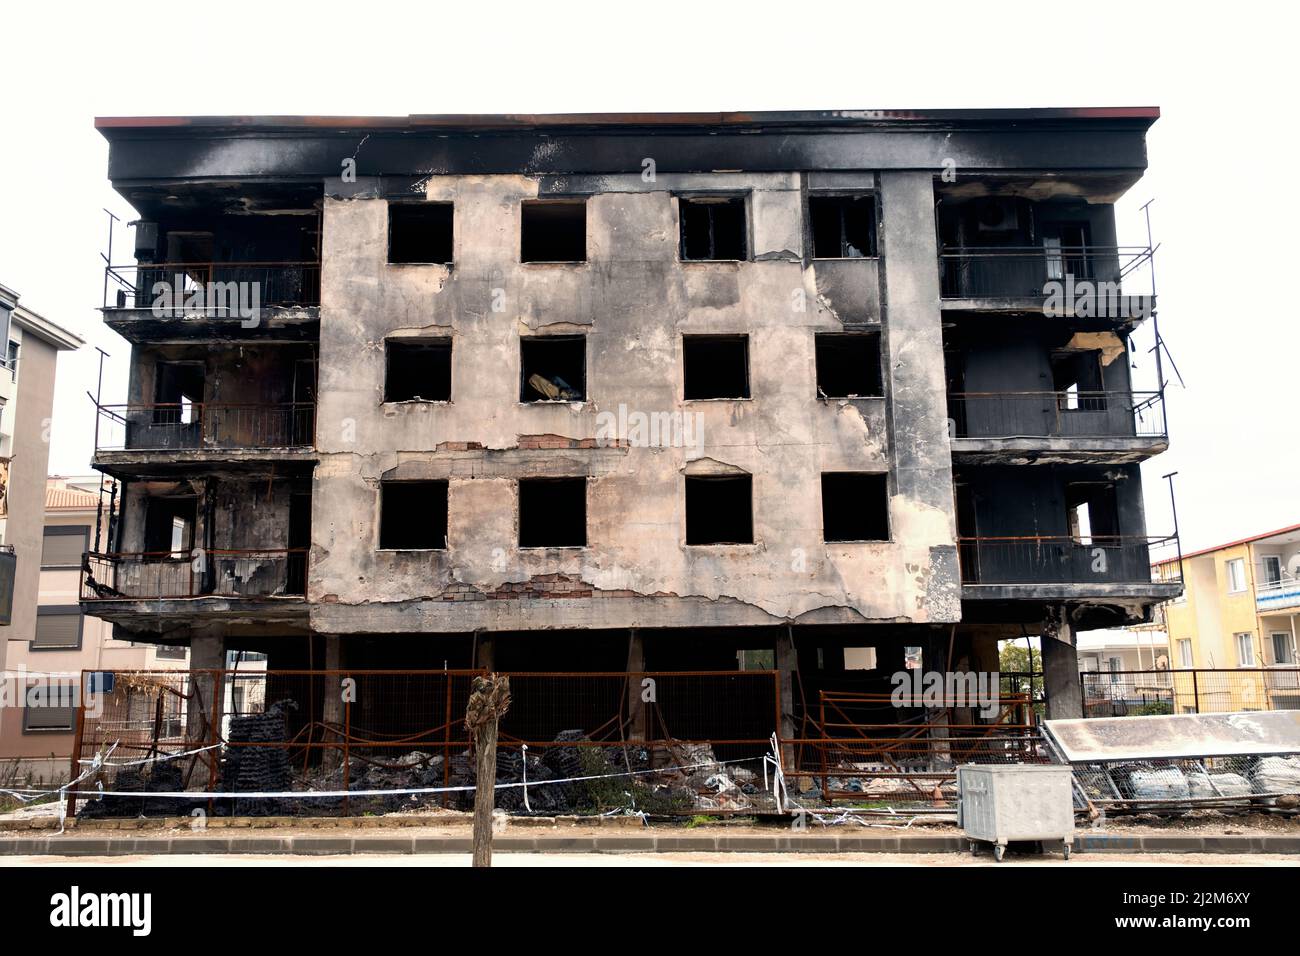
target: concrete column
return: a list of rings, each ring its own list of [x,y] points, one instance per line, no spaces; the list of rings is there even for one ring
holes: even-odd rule
[[[474,667],[493,673],[495,667],[494,640],[491,634],[476,633],[474,647]]]
[[[219,740],[221,716],[224,710],[225,677],[215,673],[225,669],[225,648],[224,633],[196,629],[190,640],[190,653],[189,696],[187,702],[187,741],[190,748],[209,746]],[[189,778],[189,789],[207,789],[215,775],[217,751],[207,751]],[[203,772],[205,766],[210,772]]]
[[[344,724],[344,706],[342,698],[342,674],[331,674],[324,679],[323,686],[322,720],[328,726],[341,728]],[[341,638],[337,635],[323,635],[325,658],[324,666],[327,671],[338,671],[343,669],[342,649]],[[324,750],[322,765],[325,769],[333,769],[342,763],[342,751],[337,749]],[[337,734],[326,732],[325,741],[339,741],[343,739]]]
[[[957,558],[940,302],[933,171],[889,171],[880,173],[881,237],[883,276],[882,358],[887,380],[887,427],[892,460],[891,525],[911,549],[928,548],[928,583],[921,612],[931,624],[960,621],[960,586]]]
[[[1059,613],[1059,620],[1050,622],[1044,627],[1041,642],[1045,690],[1047,697],[1047,719],[1079,718],[1083,716],[1081,684],[1073,630],[1066,611],[1063,607]]]
[[[777,637],[775,645],[775,665],[779,675],[780,715],[779,736],[783,741],[795,738],[795,725],[793,711],[794,685],[794,676],[797,669],[797,656],[793,641],[792,626],[788,625]],[[782,744],[781,759],[784,767],[789,770],[793,769],[794,757],[794,749],[792,745]]]
[[[640,677],[630,677],[628,681],[627,694],[627,704],[629,719],[628,740],[645,741],[648,723],[647,704],[642,700],[643,688]],[[636,628],[629,630],[629,639],[626,670],[629,674],[636,674],[645,670],[643,638]]]

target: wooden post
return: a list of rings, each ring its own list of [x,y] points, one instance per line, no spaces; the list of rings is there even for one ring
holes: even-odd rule
[[[464,724],[474,740],[476,756],[476,782],[473,824],[473,867],[491,867],[492,819],[495,801],[496,755],[499,719],[508,711],[510,700],[509,677],[490,673],[489,676],[474,678]]]

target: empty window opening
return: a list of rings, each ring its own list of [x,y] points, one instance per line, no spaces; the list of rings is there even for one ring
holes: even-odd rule
[[[452,339],[432,340],[386,340],[385,345],[386,364],[384,402],[419,401],[451,401],[451,367]]]
[[[155,401],[152,423],[162,425],[188,425],[197,421],[198,407],[203,403],[205,370],[203,363],[191,362],[159,362],[156,368]]]
[[[686,522],[686,545],[749,544],[753,542],[752,498],[752,477],[748,475],[724,476],[688,476],[685,480]]]
[[[586,262],[586,202],[581,200],[573,201],[538,200],[521,203],[521,262]]]
[[[880,337],[878,333],[855,334],[818,334],[815,341],[817,384],[819,397],[827,398],[878,397],[883,394],[880,355]]]
[[[738,261],[747,259],[745,199],[741,197],[702,197],[690,199],[679,199],[679,213],[681,233],[681,256],[683,260],[702,261]]]
[[[1118,508],[1115,484],[1108,482],[1077,482],[1066,485],[1066,491],[1070,536],[1077,543],[1082,545],[1103,544],[1116,544],[1119,533],[1118,518]]]
[[[823,473],[821,477],[822,497],[823,539],[827,541],[884,541],[889,539],[887,475],[875,473],[847,473]]]
[[[688,400],[705,399],[745,399],[750,397],[748,355],[748,335],[729,336],[684,336],[683,344],[684,398]]]
[[[569,401],[585,401],[585,336],[528,336],[521,338],[522,402]]]
[[[570,478],[520,479],[518,485],[519,509],[519,546],[523,548],[554,547],[582,547],[586,545],[586,478]]]
[[[876,255],[875,225],[875,202],[873,196],[814,196],[809,199],[809,216],[811,224],[814,258],[823,259],[872,257]]]
[[[1072,411],[1105,411],[1106,407],[1103,378],[1101,350],[1067,350],[1054,353],[1051,358],[1054,389],[1058,396],[1058,403],[1061,410]]]
[[[389,221],[388,262],[395,264],[450,264],[453,260],[453,203],[410,202],[406,203],[390,203],[388,207]]]
[[[145,534],[144,549],[150,559],[188,558],[194,545],[194,537],[197,513],[197,497],[151,497],[146,499],[145,514]]]
[[[387,550],[439,550],[447,548],[448,502],[448,482],[444,480],[429,481],[394,481],[381,483],[379,548]]]

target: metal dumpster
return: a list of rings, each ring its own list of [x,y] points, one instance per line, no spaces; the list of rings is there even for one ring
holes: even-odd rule
[[[1018,764],[1010,765],[980,765],[969,764],[958,767],[959,806],[957,820],[975,853],[979,842],[993,843],[996,860],[1001,861],[1008,843],[1015,841],[1061,841],[1064,857],[1069,858],[1073,835],[1074,821],[1071,768],[1067,766]]]

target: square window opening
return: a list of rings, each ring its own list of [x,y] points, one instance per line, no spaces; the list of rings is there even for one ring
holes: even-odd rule
[[[451,401],[451,373],[452,339],[447,339],[414,341],[385,340],[385,377],[384,402],[419,401]]]
[[[1106,403],[1100,350],[1067,350],[1055,353],[1051,357],[1053,380],[1060,409],[1064,411],[1106,411]]]
[[[686,545],[753,544],[752,491],[752,475],[729,476],[688,476],[685,481],[686,527]]]
[[[585,477],[569,478],[520,479],[518,485],[519,511],[519,547],[524,548],[567,547],[586,547],[586,507],[587,483]]]
[[[817,387],[819,396],[825,398],[879,397],[883,395],[880,348],[880,335],[876,333],[844,334],[817,334],[815,342]]]
[[[384,550],[444,550],[447,546],[448,504],[448,482],[444,480],[429,481],[394,481],[381,483],[379,549]]]
[[[205,368],[201,362],[158,362],[156,369],[155,392],[155,405],[153,413],[153,425],[189,425],[197,422],[197,411],[204,399]]]
[[[521,403],[552,401],[561,402],[585,401],[585,358],[586,348],[584,336],[527,336],[520,339],[521,359]]]
[[[876,256],[876,217],[874,196],[815,196],[809,198],[809,215],[812,235],[813,259],[854,258],[867,258]]]
[[[823,539],[827,541],[889,541],[889,507],[887,475],[875,473],[822,473],[822,501]]]
[[[750,397],[748,354],[748,336],[683,336],[684,399],[688,400],[711,399],[746,399]]]
[[[679,199],[679,213],[681,236],[681,258],[685,261],[744,261],[747,257],[746,201],[744,197],[700,197]]]
[[[450,264],[453,260],[454,207],[452,203],[414,202],[395,203],[391,201],[388,206],[389,225],[388,238],[388,262],[392,264]]]
[[[1108,482],[1080,482],[1067,484],[1065,492],[1068,514],[1070,536],[1077,545],[1091,546],[1096,544],[1113,546],[1119,544],[1118,507],[1115,484]]]
[[[581,200],[538,200],[522,202],[521,207],[521,262],[586,262],[586,249],[587,222],[586,217],[586,202]]]
[[[144,546],[146,560],[188,559],[194,544],[194,536],[197,514],[197,497],[151,497],[146,499],[145,510],[145,537]]]

